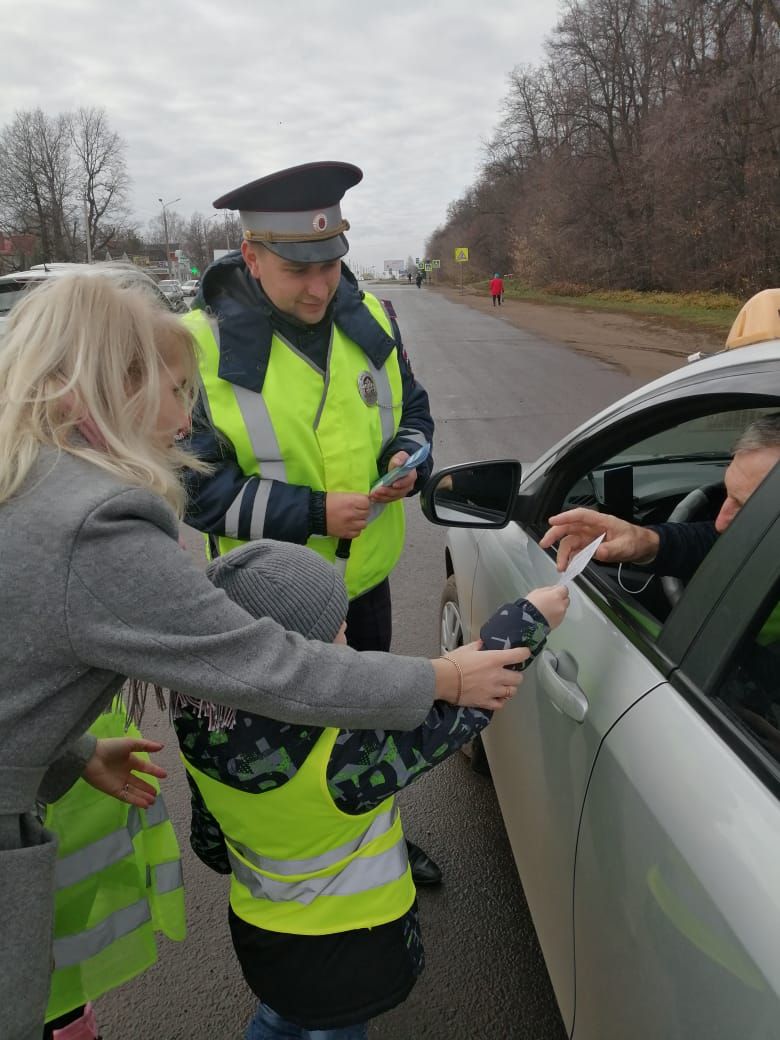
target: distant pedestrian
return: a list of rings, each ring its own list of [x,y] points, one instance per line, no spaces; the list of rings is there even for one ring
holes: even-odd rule
[[[423,280],[423,276],[421,272],[419,270],[416,276],[415,281],[415,282],[418,289],[420,288]]]
[[[408,279],[408,283],[411,284],[412,280],[412,272],[408,270],[407,275]]]
[[[492,298],[493,306],[500,306],[502,302],[504,290],[503,280],[499,274],[495,273],[493,278],[490,283],[490,291]]]

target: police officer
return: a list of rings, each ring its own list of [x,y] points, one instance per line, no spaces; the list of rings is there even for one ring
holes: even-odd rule
[[[432,439],[433,425],[427,393],[412,375],[392,305],[360,291],[353,275],[341,260],[349,248],[340,203],[346,191],[362,179],[362,170],[345,162],[318,162],[282,170],[235,189],[214,202],[214,208],[239,210],[244,238],[240,249],[213,262],[204,274],[194,308],[185,320],[201,346],[202,393],[193,423],[192,449],[215,467],[209,476],[191,474],[188,522],[208,535],[211,555],[220,554],[245,541],[263,537],[305,544],[331,561],[348,556],[344,574],[350,598],[346,639],[357,650],[389,650],[391,639],[391,603],[388,577],[402,552],[404,532],[403,498],[417,491],[431,473],[432,459],[390,486],[373,489],[378,479]],[[442,879],[438,867],[421,849],[409,846],[414,881],[433,885]]]

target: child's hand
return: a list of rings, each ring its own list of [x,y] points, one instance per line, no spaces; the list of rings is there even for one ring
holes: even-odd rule
[[[530,602],[543,614],[551,629],[557,628],[562,621],[569,606],[569,593],[567,588],[562,585],[543,587],[534,590],[525,597]]]

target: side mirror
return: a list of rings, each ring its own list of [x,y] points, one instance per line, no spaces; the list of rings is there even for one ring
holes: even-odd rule
[[[498,529],[506,526],[511,517],[521,477],[521,464],[513,459],[448,467],[432,475],[423,489],[421,496],[421,507],[426,518],[433,523],[445,526]]]

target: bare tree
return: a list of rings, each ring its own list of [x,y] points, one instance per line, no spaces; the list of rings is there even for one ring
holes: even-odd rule
[[[119,135],[110,129],[105,110],[101,108],[80,108],[71,119],[71,140],[74,156],[74,182],[85,203],[86,230],[95,249],[102,249],[126,230],[128,217],[126,199],[129,181],[126,168],[125,145]]]
[[[69,260],[73,258],[73,224],[74,212],[69,146],[69,125],[67,116],[47,117],[41,109],[17,113],[12,123],[3,129],[0,139],[0,211],[7,227],[19,233],[31,233],[40,237],[42,258],[50,260]]]
[[[66,113],[48,117],[41,109],[18,112],[13,121],[0,132],[0,222],[11,232],[33,234],[40,240],[39,258],[45,260],[76,260],[84,258],[84,238],[88,227],[91,241],[96,249],[102,248],[127,229],[126,192],[128,184],[123,141],[109,128],[104,110],[84,107],[74,115]]]
[[[778,0],[565,0],[542,65],[517,67],[510,75],[499,124],[486,147],[483,169],[472,187],[449,207],[446,224],[434,232],[428,248],[447,256],[452,245],[470,246],[469,275],[508,268],[538,285],[553,282],[643,288],[728,288],[743,293],[780,281],[780,30]]]
[[[172,248],[179,248],[187,233],[187,222],[176,210],[166,209],[168,241]],[[156,244],[165,244],[166,240],[165,229],[165,222],[161,212],[148,221],[147,228],[147,240]]]

